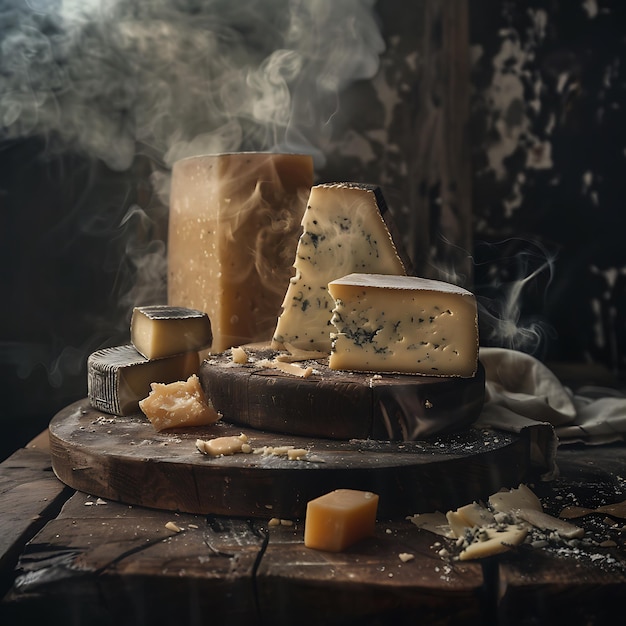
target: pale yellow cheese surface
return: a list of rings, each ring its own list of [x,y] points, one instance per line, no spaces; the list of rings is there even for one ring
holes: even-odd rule
[[[436,376],[472,377],[476,372],[478,360],[478,320],[476,300],[472,293],[449,283],[409,276],[394,276],[355,273],[330,282],[327,288],[335,301],[331,320],[335,331],[332,337],[332,350],[329,361],[330,369],[418,374]]]
[[[406,265],[397,242],[392,237],[393,225],[378,188],[348,183],[336,183],[313,186],[302,222],[303,231],[298,242],[294,265],[296,272],[290,282],[283,301],[283,310],[278,320],[272,343],[274,348],[283,349],[289,344],[298,349],[330,352],[331,319],[333,303],[327,287],[330,281],[352,272],[374,272],[382,274],[406,274]]]
[[[135,307],[132,314],[130,331],[131,335],[131,342],[142,355],[149,359],[161,358],[191,351],[199,351],[211,345],[212,337],[210,320],[205,312],[183,307],[174,307],[162,305]]]
[[[180,427],[208,425],[212,424],[219,420],[220,416],[208,403],[197,375],[194,374],[184,381],[176,381],[168,384],[158,383],[151,383],[151,393],[139,402],[139,406],[157,431]]]
[[[379,495],[370,492],[348,489],[337,489],[308,502],[306,512],[304,539],[305,547],[332,552],[340,552],[359,541],[374,534]]]
[[[192,308],[206,312],[211,320],[213,335],[212,352],[221,352],[233,346],[271,339],[283,297],[293,271],[292,265],[302,217],[313,180],[312,158],[307,155],[240,153],[191,157],[177,162],[173,166],[170,202],[168,243],[168,304]]]
[[[522,543],[528,534],[528,527],[511,524],[503,527],[493,528],[485,528],[480,530],[484,536],[481,540],[475,541],[469,544],[459,555],[459,560],[463,561],[488,557],[505,552]]]

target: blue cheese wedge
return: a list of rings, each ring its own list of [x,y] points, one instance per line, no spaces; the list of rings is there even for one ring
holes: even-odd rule
[[[330,282],[327,288],[335,301],[331,321],[335,329],[332,338],[332,349],[329,361],[330,369],[417,374],[436,376],[472,377],[476,373],[478,361],[478,320],[476,300],[472,292],[445,282],[410,276],[395,276],[355,273]]]
[[[200,360],[197,352],[190,352],[161,359],[148,360],[130,344],[101,349],[91,354],[88,359],[88,397],[92,406],[98,410],[115,415],[128,415],[139,411],[139,401],[147,397],[151,390],[151,383],[170,383],[180,380],[185,380],[198,371]]]
[[[330,337],[333,302],[327,287],[329,282],[352,272],[374,272],[382,274],[407,274],[408,260],[394,236],[394,226],[380,190],[377,186],[353,183],[318,184],[312,188],[302,222],[303,230],[298,242],[294,265],[295,273],[288,286],[282,306],[283,310],[278,320],[272,343],[274,349],[286,349],[287,344],[302,350],[316,350],[329,353],[331,345]]]
[[[134,308],[130,325],[131,342],[140,354],[149,359],[156,359],[192,351],[198,351],[210,347],[212,340],[211,323],[208,316],[205,312],[184,307],[163,305],[153,305]]]

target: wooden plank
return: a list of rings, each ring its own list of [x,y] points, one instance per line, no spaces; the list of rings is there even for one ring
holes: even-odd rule
[[[238,623],[249,618],[254,622],[257,612],[252,581],[254,568],[265,537],[247,520],[209,518],[126,506],[113,502],[105,503],[78,491],[68,502],[58,517],[47,524],[26,548],[20,561],[20,573],[3,606],[10,618],[27,620],[44,617],[53,623],[152,624],[205,624],[215,615]],[[182,531],[176,533],[165,526],[174,521]]]
[[[433,534],[419,530],[408,522],[378,523],[375,536],[362,541],[339,554],[307,549],[303,542],[303,525],[273,527],[269,529],[269,541],[257,573],[257,583],[261,615],[269,624],[274,616],[282,624],[297,615],[299,624],[429,624],[484,624],[484,581],[481,564],[453,562],[442,558],[438,553],[445,542]],[[402,553],[413,554],[413,560],[404,563],[398,556]]]
[[[14,566],[21,551],[29,539],[54,515],[71,492],[63,483],[58,480],[52,471],[49,453],[37,449],[20,449],[2,463],[0,469],[0,596],[12,581]]]

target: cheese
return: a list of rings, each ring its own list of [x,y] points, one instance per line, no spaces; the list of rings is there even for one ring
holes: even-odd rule
[[[380,189],[374,186],[351,183],[337,183],[313,186],[302,222],[303,231],[298,242],[294,266],[296,272],[289,284],[283,302],[283,310],[276,325],[272,345],[276,349],[285,349],[286,344],[305,350],[318,350],[330,353],[331,314],[333,303],[327,288],[329,282],[352,272],[374,272],[382,274],[407,274],[408,263],[398,242],[393,239],[394,228]]]
[[[212,457],[229,456],[239,453],[251,453],[252,449],[248,442],[248,437],[243,433],[238,436],[225,436],[207,440],[197,439],[196,446],[199,451]]]
[[[293,271],[292,266],[302,217],[313,178],[312,158],[306,155],[241,153],[190,157],[176,162],[173,167],[169,219],[168,248],[168,304],[198,309],[207,313],[211,321],[213,333],[212,352],[222,352],[233,346],[271,339],[284,294]]]
[[[445,282],[409,276],[388,276],[376,274],[352,274],[330,282],[328,288],[335,302],[331,321],[336,331],[332,337],[332,350],[329,362],[330,369],[449,376],[472,377],[477,372],[478,358],[478,322],[476,301],[472,292]]]
[[[516,525],[509,525],[494,527],[489,527],[477,529],[477,533],[475,539],[462,550],[459,555],[459,560],[463,561],[488,557],[505,552],[522,543],[528,534],[528,527]]]
[[[527,509],[539,511],[543,511],[543,507],[539,499],[533,491],[523,484],[520,484],[517,488],[508,490],[502,490],[490,496],[488,502],[490,507],[495,511],[502,513],[513,513],[517,510],[522,509]]]
[[[176,381],[168,384],[158,383],[151,383],[151,391],[147,398],[139,401],[139,407],[148,418],[157,431],[179,427],[209,425],[214,423],[220,419],[220,415],[208,404],[197,375],[193,374],[185,381]]]
[[[339,552],[374,533],[379,496],[370,492],[348,489],[337,489],[308,502],[306,510],[304,541],[306,547],[333,552]]]
[[[160,305],[135,307],[132,314],[130,331],[131,335],[131,342],[140,354],[149,359],[155,359],[191,351],[199,351],[211,345],[212,340],[211,323],[206,313],[193,309]]]
[[[199,370],[199,357],[196,351],[161,359],[151,360],[145,358],[130,344],[102,349],[93,353],[88,357],[88,397],[92,406],[98,410],[111,414],[126,415],[140,411],[138,402],[149,395],[151,383],[156,382],[168,383],[187,378]]]
[[[458,537],[462,536],[465,529],[481,526],[486,526],[490,524],[495,524],[495,519],[492,512],[475,502],[459,508],[454,511],[448,511],[446,515],[447,520],[454,534]]]

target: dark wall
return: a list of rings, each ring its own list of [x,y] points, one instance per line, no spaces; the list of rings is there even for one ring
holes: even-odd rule
[[[472,2],[471,32],[474,49],[471,137],[473,168],[477,284],[495,284],[497,275],[505,284],[511,277],[538,274],[522,286],[521,313],[529,323],[542,322],[547,333],[540,354],[553,359],[601,362],[614,371],[622,371],[626,365],[625,336],[626,305],[624,291],[626,252],[624,199],[626,190],[626,127],[623,120],[626,103],[626,5],[618,0],[578,2],[551,0],[505,2],[498,0]]]

